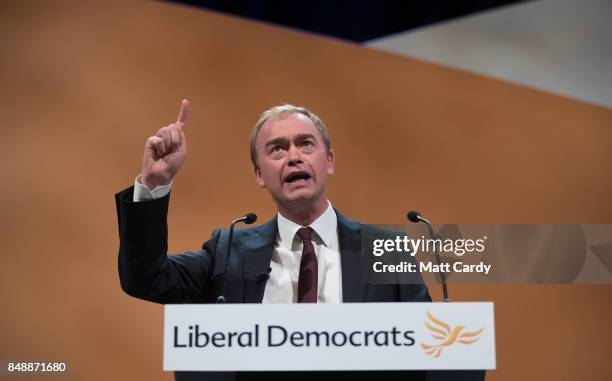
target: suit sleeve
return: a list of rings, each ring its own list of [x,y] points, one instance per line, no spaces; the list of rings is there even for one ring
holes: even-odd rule
[[[170,195],[154,200],[138,202],[132,202],[134,188],[131,187],[115,195],[118,218],[120,243],[118,261],[120,283],[123,290],[128,294],[134,297],[158,303],[203,303],[208,301],[208,289],[214,266],[214,255],[220,231],[215,230],[211,239],[205,243],[201,250],[175,255],[167,256],[167,215]]]

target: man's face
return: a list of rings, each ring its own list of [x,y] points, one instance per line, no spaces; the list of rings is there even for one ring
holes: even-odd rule
[[[325,186],[327,176],[333,174],[334,168],[333,151],[327,152],[321,135],[318,129],[308,117],[299,113],[294,113],[282,119],[268,121],[259,131],[256,140],[257,157],[259,166],[255,171],[257,183],[268,190],[278,204],[289,207],[293,204],[315,203],[325,198]]]

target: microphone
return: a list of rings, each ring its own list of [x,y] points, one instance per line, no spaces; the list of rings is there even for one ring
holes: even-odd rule
[[[409,211],[407,215],[408,220],[414,223],[416,223],[420,222],[421,217],[418,211]]]
[[[417,223],[422,222],[427,225],[430,237],[434,240],[436,239],[431,223],[427,219],[423,218],[419,212],[415,211],[410,211],[407,213],[407,217],[410,222]],[[443,302],[450,302],[448,294],[446,279],[445,273],[442,271],[440,271],[440,276],[442,285],[443,295]],[[441,261],[437,245],[434,244],[434,251],[437,263],[440,268],[441,266]]]
[[[243,222],[246,224],[251,224],[257,221],[257,215],[254,213],[247,213],[242,217],[233,221],[232,224],[232,226],[236,224],[236,223]]]
[[[226,261],[223,278],[222,280],[223,284],[221,293],[217,298],[217,303],[225,303],[226,301],[225,295],[227,282],[226,281],[229,271],[229,262],[231,250],[231,246],[233,238],[234,228],[236,224],[243,222],[246,224],[250,224],[254,223],[257,219],[257,215],[253,213],[246,213],[243,217],[233,220],[230,226],[229,231],[228,243],[226,255]]]

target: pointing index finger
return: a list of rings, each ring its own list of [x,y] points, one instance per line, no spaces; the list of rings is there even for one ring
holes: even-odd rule
[[[177,123],[182,125],[186,124],[188,115],[189,103],[188,99],[183,99],[181,102],[180,109],[177,120]]]

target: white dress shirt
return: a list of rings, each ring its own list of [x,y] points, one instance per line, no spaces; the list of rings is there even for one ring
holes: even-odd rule
[[[297,231],[302,227],[278,213],[277,220],[278,230],[272,255],[270,277],[267,281],[262,303],[293,303],[297,301],[299,271],[303,242],[297,235]],[[337,224],[337,216],[329,200],[328,206],[325,212],[309,226],[313,229],[312,240],[318,264],[318,303],[342,303],[341,265]],[[170,192],[172,183],[150,190],[139,182],[139,177],[136,177],[133,201],[138,202],[164,197]]]

